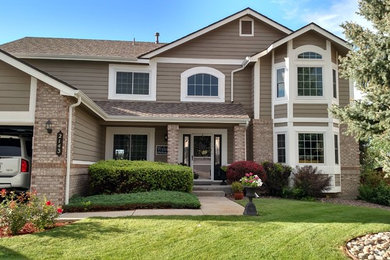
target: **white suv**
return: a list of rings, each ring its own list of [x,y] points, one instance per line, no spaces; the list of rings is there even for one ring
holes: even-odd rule
[[[31,147],[31,138],[19,136],[0,135],[0,189],[4,188],[22,190],[26,190],[30,188],[30,171],[32,150]]]

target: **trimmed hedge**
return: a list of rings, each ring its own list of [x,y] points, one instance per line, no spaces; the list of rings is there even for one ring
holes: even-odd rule
[[[164,190],[188,192],[192,192],[193,180],[193,175],[192,170],[190,167],[159,162],[139,161],[117,160],[109,160],[107,161],[100,161],[94,164],[89,167],[90,183],[90,189],[92,194],[132,193],[137,192],[142,192],[154,190]]]

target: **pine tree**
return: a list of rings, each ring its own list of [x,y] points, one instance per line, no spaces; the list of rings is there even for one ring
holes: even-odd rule
[[[333,107],[332,111],[337,118],[342,122],[348,124],[348,129],[347,133],[354,136],[358,140],[366,141],[371,144],[371,148],[376,150],[379,155],[377,159],[378,163],[383,166],[386,172],[390,173],[390,0],[359,0],[359,14],[371,22],[373,29],[370,30],[352,22],[347,22],[342,25],[346,38],[352,45],[352,49],[345,57],[340,59],[340,72],[342,77],[353,80],[357,88],[362,92],[363,96],[362,100],[352,101],[349,106],[341,107]]]

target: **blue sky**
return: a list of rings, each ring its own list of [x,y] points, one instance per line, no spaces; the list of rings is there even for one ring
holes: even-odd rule
[[[245,8],[249,7],[294,30],[312,21],[317,23],[332,32],[342,36],[342,32],[339,24],[346,20],[352,20],[364,23],[355,13],[357,9],[357,0],[324,0],[320,1],[300,0],[167,0],[70,0],[63,1],[55,0],[2,0],[0,11],[0,44],[28,36],[123,40],[131,40],[135,37],[139,41],[154,41],[155,32],[160,32],[160,41],[169,42],[188,34]]]

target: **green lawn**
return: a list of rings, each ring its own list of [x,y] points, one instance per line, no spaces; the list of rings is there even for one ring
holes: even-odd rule
[[[0,256],[8,259],[17,258],[42,259],[46,258],[87,259],[322,259],[346,259],[340,248],[345,242],[353,237],[370,232],[376,232],[390,229],[390,211],[357,207],[344,206],[317,202],[307,202],[277,199],[257,199],[256,204],[261,215],[257,217],[247,217],[243,216],[233,217],[212,216],[176,217],[135,217],[111,219],[95,218],[82,221],[46,232],[30,235],[0,239]]]
[[[171,191],[165,191],[161,190],[159,191],[155,191],[123,194],[101,195],[97,195],[85,197],[80,197],[72,198],[69,204],[63,208],[68,212],[106,210],[128,209],[151,208],[189,208],[193,209],[200,208],[200,203],[197,197],[190,193]]]

